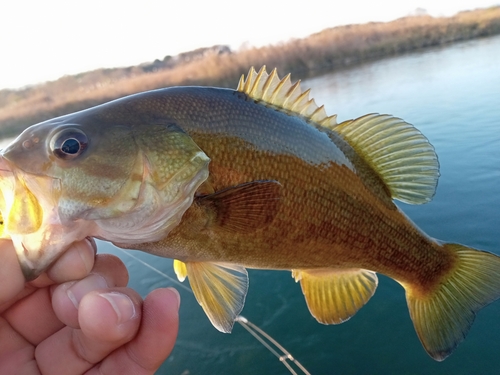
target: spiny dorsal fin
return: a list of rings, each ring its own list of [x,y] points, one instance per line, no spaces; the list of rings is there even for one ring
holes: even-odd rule
[[[265,65],[257,72],[252,66],[246,78],[242,75],[239,82],[237,90],[245,93],[255,100],[261,101],[279,108],[284,109],[302,116],[320,125],[331,128],[336,125],[336,115],[331,116],[327,116],[324,106],[318,107],[314,100],[309,98],[310,89],[303,91],[300,86],[300,80],[292,84],[290,78],[290,73],[280,80],[275,67],[270,74],[267,73]]]
[[[398,118],[389,115],[369,114],[356,119],[343,122],[330,128],[334,132],[339,133],[372,168],[382,179],[390,191],[392,198],[411,204],[422,204],[430,201],[435,193],[439,176],[439,163],[434,149],[425,136],[413,126]]]

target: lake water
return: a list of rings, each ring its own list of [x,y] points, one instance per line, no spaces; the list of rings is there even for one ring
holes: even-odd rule
[[[310,87],[318,104],[325,104],[328,113],[338,113],[340,121],[373,112],[388,113],[403,118],[420,129],[436,148],[441,167],[441,175],[436,196],[431,203],[420,206],[399,205],[428,234],[441,240],[457,242],[500,254],[500,49],[500,36],[381,61],[303,81],[303,87]],[[425,353],[416,335],[408,313],[403,289],[393,280],[381,276],[378,290],[368,304],[351,320],[339,326],[324,326],[317,323],[308,312],[299,285],[294,282],[289,272],[249,270],[250,286],[243,315],[274,337],[313,374],[500,374],[500,300],[480,312],[467,338],[452,355],[442,363],[437,363]],[[190,292],[180,289],[182,299],[180,332],[176,348],[157,374],[289,374],[284,365],[240,326],[236,324],[232,335],[222,334],[214,329]],[[176,285],[105,243],[99,243],[100,252],[113,252],[123,258],[131,273],[131,285],[143,295],[155,288]],[[172,261],[133,251],[136,256],[173,277]]]
[[[419,206],[399,205],[428,234],[441,240],[457,242],[500,254],[500,36],[377,62],[304,81],[303,87],[310,87],[318,104],[324,103],[328,113],[338,113],[340,121],[373,112],[394,114],[417,126],[435,146],[441,166],[441,175],[436,196],[431,203]],[[308,312],[299,285],[295,283],[288,272],[250,270],[249,294],[242,314],[274,337],[313,374],[500,374],[500,300],[480,311],[467,338],[450,357],[441,363],[435,362],[424,351],[416,335],[408,313],[403,289],[393,280],[381,276],[378,290],[368,304],[351,320],[339,326],[324,326],[317,323]],[[161,368],[160,374],[288,374],[283,364],[236,323],[232,335],[218,333],[211,325],[191,294],[181,289],[182,302],[179,339],[172,355]],[[131,285],[144,294],[155,288],[173,284],[134,261],[124,257],[131,273]],[[174,277],[170,260],[161,259],[137,252],[133,253]],[[107,245],[100,248],[104,251],[114,251]]]

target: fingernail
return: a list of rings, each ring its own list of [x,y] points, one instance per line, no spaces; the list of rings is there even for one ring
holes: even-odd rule
[[[170,288],[165,288],[171,291],[175,294],[177,302],[177,309],[179,309],[180,305],[180,295],[178,291],[174,288],[168,287]]]
[[[91,246],[94,252],[94,255],[97,251],[97,246],[93,237],[86,237],[85,239]]]
[[[86,242],[91,246],[89,247],[87,246],[79,252],[79,254],[85,266],[87,272],[89,273],[92,269],[94,265],[95,255],[96,254],[95,243],[88,238],[86,238]]]
[[[108,301],[113,308],[117,316],[117,323],[121,324],[133,319],[137,316],[135,306],[130,297],[124,294],[116,292],[112,292],[108,293],[103,293],[99,295]]]
[[[108,286],[106,280],[101,276],[97,274],[91,274],[84,279],[77,282],[72,285],[66,292],[68,297],[72,302],[77,309],[81,300],[86,294],[93,290],[107,288]]]

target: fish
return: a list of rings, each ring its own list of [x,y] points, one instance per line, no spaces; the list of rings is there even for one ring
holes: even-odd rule
[[[195,296],[216,330],[229,333],[243,307],[249,284],[247,268],[291,271],[292,277],[299,282],[310,313],[321,324],[339,324],[348,320],[368,302],[378,286],[378,272],[395,280],[404,287],[409,312],[418,336],[426,352],[437,361],[445,360],[465,337],[478,310],[500,297],[500,256],[454,243],[445,243],[423,233],[393,201],[424,205],[434,197],[439,177],[439,162],[434,148],[416,127],[392,115],[372,113],[338,123],[336,114],[330,116],[297,81],[292,83],[289,73],[282,80],[275,69],[268,73],[264,66],[241,77],[237,89],[209,87],[172,87],[140,93],[30,126],[0,153],[0,209],[2,216],[0,237],[13,240],[26,281],[36,278],[74,242],[89,236],[105,240],[125,249],[134,249],[173,259],[174,270],[180,281],[188,279]]]

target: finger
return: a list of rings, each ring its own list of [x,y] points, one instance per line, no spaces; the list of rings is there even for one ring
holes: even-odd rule
[[[50,278],[57,283],[60,283],[71,280],[79,280],[86,276],[92,269],[94,265],[97,247],[93,238],[88,238],[73,244],[49,269],[47,273]]]
[[[72,245],[50,269],[31,282],[26,283],[17,259],[15,250],[11,241],[4,240],[0,240],[0,250],[3,257],[0,263],[0,312],[5,310],[19,300],[24,298],[39,288],[54,284],[54,282],[61,282],[83,278],[90,270],[94,263],[96,248],[95,243],[93,239],[86,239]]]
[[[18,334],[31,344],[36,344],[52,333],[62,328],[63,324],[59,321],[52,310],[50,294],[48,288],[45,288],[37,290],[30,295],[20,300],[15,304],[3,313],[3,317]]]
[[[69,326],[75,328],[79,328],[78,314],[78,310],[80,302],[85,295],[90,292],[101,289],[126,286],[128,282],[128,272],[124,264],[118,257],[108,254],[99,254],[94,267],[90,274],[82,280],[69,282],[59,285],[53,289],[52,298],[52,304],[55,314],[60,321]]]
[[[155,372],[170,354],[173,349],[178,332],[179,320],[178,314],[180,299],[178,292],[171,288],[153,290],[144,300],[142,322],[137,336],[129,343],[115,351],[86,374],[91,375],[109,374],[138,375],[154,374]]]
[[[124,264],[118,257],[108,254],[99,254],[94,268],[88,276],[82,280],[69,282],[59,285],[53,290],[52,299],[52,305],[59,320],[65,324],[74,328],[79,328],[78,310],[81,299],[89,292],[110,287],[123,287],[127,285],[128,281],[128,272]]]
[[[1,258],[0,263],[0,312],[5,308],[5,304],[8,303],[24,290],[25,281],[17,257],[14,247],[11,241],[7,240],[0,240],[0,254]]]
[[[91,270],[94,264],[97,248],[95,242],[92,238],[87,238],[83,240],[73,243],[44,274],[40,275],[37,279],[33,280],[30,284],[39,288],[56,283],[61,283],[72,280],[79,280],[86,276]]]
[[[97,255],[94,267],[90,275],[78,282],[69,282],[55,287],[52,296],[49,288],[41,288],[31,295],[21,300],[4,312],[3,316],[16,331],[32,344],[36,345],[52,334],[68,324],[78,328],[78,311],[76,307],[85,294],[91,291],[108,287],[125,286],[128,280],[128,273],[123,263],[116,256],[105,254]]]
[[[36,349],[35,356],[41,373],[53,374],[66,373],[82,373],[89,369],[102,360],[110,353],[132,339],[137,333],[141,320],[142,300],[136,292],[128,288],[116,288],[90,292],[85,295],[80,302],[79,309],[79,324],[82,329],[76,329],[65,327],[39,344]],[[58,354],[58,360],[54,362],[54,353]]]
[[[38,369],[34,360],[34,347],[20,336],[5,320],[0,317],[0,374],[38,374]]]

